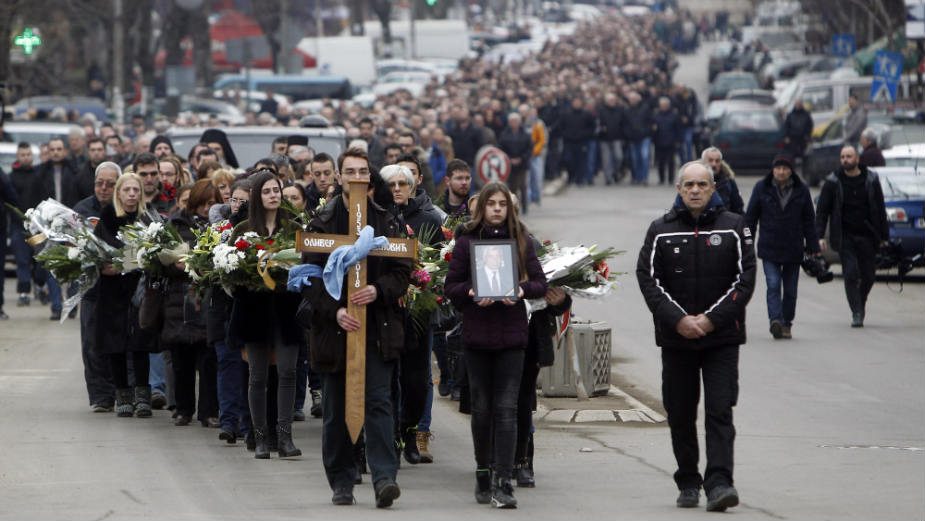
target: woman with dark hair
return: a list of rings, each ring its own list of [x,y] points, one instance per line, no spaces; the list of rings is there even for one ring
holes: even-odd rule
[[[204,427],[219,427],[218,413],[215,351],[208,349],[204,319],[201,311],[201,304],[190,290],[191,281],[184,271],[183,263],[178,263],[168,270],[167,290],[164,302],[164,324],[160,337],[162,347],[171,352],[172,366],[175,376],[176,426],[184,426],[190,423],[195,409],[198,419]],[[192,186],[186,208],[175,214],[170,221],[184,240],[193,247],[196,240],[194,231],[208,225],[208,210],[218,197],[217,191],[209,180],[199,180]],[[196,408],[196,375],[198,369],[199,375],[199,402]]]
[[[301,451],[293,445],[291,428],[295,395],[296,365],[302,333],[295,319],[295,313],[301,299],[298,294],[286,292],[284,286],[274,291],[254,291],[239,289],[234,296],[230,333],[243,343],[250,366],[248,398],[256,444],[255,459],[270,458],[267,428],[267,383],[269,367],[275,357],[278,374],[277,399],[277,432],[280,457],[301,456]],[[294,231],[295,225],[285,218],[281,205],[283,185],[272,171],[264,170],[256,173],[251,179],[252,187],[248,204],[248,219],[235,226],[231,242],[248,232],[254,232],[264,240],[282,232]]]
[[[292,183],[285,186],[283,190],[283,196],[288,201],[298,210],[305,210],[307,199],[305,188],[300,184],[296,183]]]
[[[110,264],[106,264],[101,271],[97,309],[96,345],[99,353],[108,355],[116,391],[116,412],[119,417],[151,417],[151,389],[148,382],[150,364],[149,353],[157,350],[156,342],[150,341],[152,335],[142,332],[138,322],[138,308],[132,305],[132,297],[141,278],[141,271],[135,271],[123,274]],[[146,207],[142,191],[143,182],[137,174],[128,173],[118,177],[112,203],[102,208],[99,222],[95,229],[96,234],[112,247],[121,248],[125,244],[117,237],[121,227],[139,221],[146,223],[161,221],[155,210]],[[135,389],[129,388],[127,363],[132,364],[135,376]]]
[[[512,482],[517,434],[518,393],[524,366],[525,348],[528,342],[528,321],[524,299],[542,298],[547,290],[546,279],[525,226],[518,219],[509,189],[501,183],[489,183],[480,191],[472,220],[463,226],[456,242],[445,283],[445,293],[462,315],[462,338],[470,383],[471,427],[477,465],[475,494],[477,502],[501,508],[516,508]],[[472,242],[481,239],[511,239],[515,246],[513,254],[519,279],[515,284],[517,299],[507,298],[499,301],[481,297],[476,302],[470,265]]]

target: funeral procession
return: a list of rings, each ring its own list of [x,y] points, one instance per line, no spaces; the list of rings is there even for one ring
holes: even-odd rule
[[[745,521],[925,521],[925,0],[0,0],[0,445],[0,521],[275,520],[366,521],[373,518],[469,521],[500,519],[658,521],[733,518]]]

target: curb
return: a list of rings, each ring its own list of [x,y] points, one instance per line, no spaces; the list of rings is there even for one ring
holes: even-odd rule
[[[620,398],[632,407],[631,409],[559,409],[549,410],[542,404],[537,404],[537,410],[534,417],[537,422],[570,424],[571,423],[585,423],[618,422],[624,423],[635,422],[656,424],[667,422],[665,417],[615,386],[611,385],[608,395]]]

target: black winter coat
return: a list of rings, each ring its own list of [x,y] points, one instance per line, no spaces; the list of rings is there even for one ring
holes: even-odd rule
[[[603,104],[599,109],[598,116],[600,127],[600,139],[607,141],[614,141],[624,139],[623,127],[624,125],[624,109],[619,106],[611,107]]]
[[[366,326],[366,338],[369,346],[375,346],[387,361],[399,358],[404,348],[404,316],[398,302],[408,288],[411,270],[411,260],[371,256],[367,258],[367,283],[377,288],[377,299],[367,307]],[[303,290],[303,298],[311,301],[310,358],[311,367],[316,371],[328,373],[344,371],[346,367],[346,332],[337,324],[336,314],[339,308],[347,306],[347,290],[346,279],[343,286],[340,300],[335,300],[328,294],[320,277],[311,278],[311,286]],[[349,227],[347,207],[340,196],[311,221],[308,229],[312,232],[347,235]],[[396,237],[400,236],[398,225],[388,212],[369,200],[367,224],[373,227],[376,236]],[[305,253],[302,262],[314,264],[323,268],[327,264],[328,254]]]
[[[680,139],[681,133],[680,122],[677,114],[674,110],[662,111],[655,111],[653,118],[656,128],[653,137],[653,143],[656,147],[663,148],[667,148],[676,147]]]
[[[695,349],[744,344],[746,340],[745,319],[746,306],[754,290],[756,263],[752,238],[746,234],[745,218],[724,209],[714,197],[707,209],[696,220],[679,201],[667,214],[651,223],[638,258],[636,274],[641,290],[654,319],[656,345],[666,348]],[[677,333],[676,326],[684,316],[705,313],[714,326],[714,331],[699,339],[689,340]]]
[[[415,235],[419,240],[423,240],[422,232],[430,235],[429,245],[436,245],[444,240],[441,228],[446,213],[435,207],[429,195],[423,189],[419,189],[416,194],[406,205],[394,207],[398,224],[410,226]],[[398,230],[402,230],[405,226],[399,226]]]
[[[60,202],[66,206],[72,207],[82,199],[78,187],[79,176],[75,168],[70,161],[65,160],[61,164],[61,198]],[[54,177],[54,165],[52,161],[47,161],[41,165],[38,169],[39,184],[37,186],[38,194],[41,200],[48,198],[55,198],[56,196]]]
[[[136,270],[130,273],[111,276],[101,275],[98,287],[96,342],[97,352],[101,354],[113,354],[140,351],[156,352],[160,350],[157,340],[157,335],[142,331],[138,324],[138,309],[131,303],[142,273]],[[125,245],[115,236],[121,227],[139,220],[146,223],[159,219],[150,213],[139,215],[135,213],[128,213],[123,217],[116,216],[114,207],[110,204],[102,208],[99,222],[95,229],[95,234],[112,246],[119,248]]]
[[[654,123],[652,111],[650,107],[645,101],[642,101],[634,106],[630,106],[625,109],[623,131],[627,140],[632,141],[638,141],[651,136]]]
[[[464,129],[456,122],[452,122],[446,129],[446,134],[452,139],[454,152],[455,156],[464,161],[470,166],[474,165],[475,156],[483,144],[482,131],[474,126],[470,121]]]
[[[44,191],[40,178],[36,169],[31,166],[26,167],[14,162],[9,178],[18,196],[18,208],[24,212],[29,209],[35,207],[44,200]]]
[[[185,345],[205,343],[207,337],[206,333],[205,314],[196,294],[191,292],[191,281],[185,273],[173,267],[169,267],[167,271],[168,275],[163,310],[164,321],[160,339],[165,346]],[[208,225],[207,220],[194,215],[189,215],[186,211],[182,211],[170,219],[170,223],[174,226],[182,238],[192,247],[195,243],[195,237],[193,231]],[[200,310],[196,309],[198,303]]]
[[[521,299],[511,306],[506,305],[499,301],[487,307],[478,306],[468,292],[473,287],[470,262],[471,254],[471,241],[481,239],[508,239],[507,228],[491,227],[479,227],[470,232],[462,234],[457,237],[445,282],[445,293],[456,309],[462,313],[462,339],[465,347],[475,349],[495,350],[516,348],[521,349],[526,347],[528,339],[528,325],[525,304]],[[541,298],[546,294],[547,282],[531,241],[527,247],[525,264],[527,272],[527,281],[519,283],[524,292],[523,299]]]
[[[529,163],[532,156],[532,150],[533,146],[531,136],[521,128],[515,133],[510,127],[506,127],[501,133],[498,142],[499,147],[505,152],[512,161],[511,168],[512,172],[520,172],[524,171],[529,167]],[[516,158],[520,159],[520,163],[516,165],[512,162]]]
[[[795,264],[802,261],[804,250],[808,250],[813,253],[819,252],[819,243],[815,228],[815,214],[812,198],[808,188],[795,173],[790,176],[793,181],[792,193],[783,209],[780,204],[780,195],[772,174],[768,174],[765,178],[757,183],[753,189],[745,216],[746,224],[753,234],[758,234],[757,257],[774,262]]]
[[[743,198],[742,198],[736,182],[726,169],[727,167],[724,165],[719,175],[715,175],[715,188],[716,194],[718,194],[727,210],[740,215],[745,211]]]
[[[844,169],[840,168],[826,177],[817,203],[815,224],[818,237],[823,238],[828,224],[829,230],[829,240],[831,248],[836,251],[840,250],[843,233],[842,228],[842,208],[844,198],[842,180],[846,177]],[[882,186],[876,173],[865,166],[858,166],[861,170],[866,172],[866,191],[868,198],[870,214],[866,221],[872,235],[878,243],[889,239],[889,225],[886,215]]]
[[[228,334],[243,343],[273,345],[277,334],[285,345],[297,345],[304,342],[302,329],[296,324],[295,315],[301,300],[298,294],[286,291],[285,287],[278,286],[274,291],[254,291],[238,288],[234,293]],[[252,230],[248,221],[246,220],[236,226],[230,240],[234,242],[238,236]],[[287,221],[281,220],[278,229],[295,226]]]
[[[560,121],[561,129],[561,133],[564,141],[573,143],[586,141],[592,138],[596,135],[597,127],[597,122],[595,116],[583,109],[576,110],[570,107],[563,114]]]

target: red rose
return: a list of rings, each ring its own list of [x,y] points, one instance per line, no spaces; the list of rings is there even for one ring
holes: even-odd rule
[[[261,244],[257,244],[255,247],[255,249],[261,251],[266,249],[266,247],[265,246]]]
[[[453,239],[453,231],[449,229],[446,227],[441,227],[442,232],[445,239],[445,240],[449,241]]]
[[[414,237],[414,231],[411,226],[406,224],[406,232],[408,237]]]
[[[238,239],[235,243],[235,247],[239,250],[246,250],[250,244],[246,240],[242,239]]]
[[[230,223],[226,223],[219,228],[219,231],[224,231],[232,229],[233,225],[229,222]]]
[[[446,262],[450,262],[452,259],[452,252],[447,252],[449,253],[445,254],[444,259]]]
[[[267,239],[265,242],[266,245],[272,245],[274,242],[274,240],[272,239]]]

